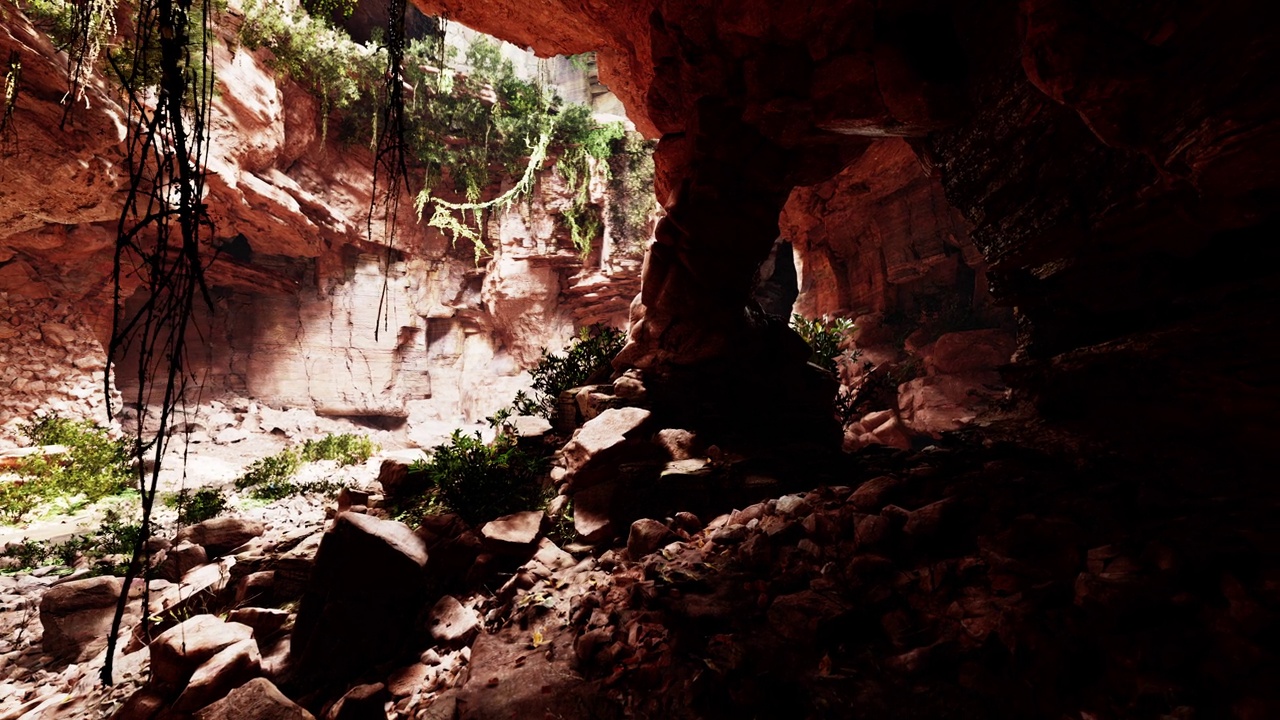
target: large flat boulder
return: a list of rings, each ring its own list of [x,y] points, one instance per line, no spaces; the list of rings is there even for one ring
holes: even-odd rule
[[[195,671],[224,649],[253,637],[253,631],[249,626],[238,623],[224,621],[213,615],[204,614],[194,616],[167,630],[153,640],[151,644],[151,665],[154,679],[157,684],[173,688],[181,687],[190,679]]]
[[[414,641],[418,615],[425,603],[427,589],[425,569],[428,556],[425,541],[401,523],[349,512],[337,514],[333,526],[323,538],[308,585],[301,600],[292,637],[291,656],[299,685],[309,690],[340,685],[373,666],[396,657]]]
[[[178,543],[185,541],[203,546],[209,558],[217,557],[225,554],[255,537],[261,536],[265,530],[264,524],[259,521],[241,518],[216,517],[182,529],[178,532],[176,539]]]
[[[1016,341],[1010,332],[1000,329],[982,329],[949,333],[940,336],[924,353],[924,363],[930,374],[960,374],[990,371],[1008,363],[1016,348]]]
[[[39,610],[43,633],[42,643],[45,652],[67,662],[82,662],[91,658],[105,648],[117,603],[124,586],[123,578],[103,576],[61,583],[48,590],[41,600]],[[134,581],[121,628],[131,627],[138,622],[141,608],[140,598],[143,586],[141,581]]]
[[[576,490],[584,489],[602,481],[607,477],[609,469],[621,462],[644,459],[661,451],[645,441],[651,413],[647,410],[635,407],[607,409],[584,424],[573,436],[563,449],[565,468],[564,481]]]
[[[233,689],[261,674],[261,656],[255,641],[250,639],[236,642],[220,651],[200,666],[192,675],[185,688],[174,704],[174,710],[189,712],[200,709],[225,696]]]

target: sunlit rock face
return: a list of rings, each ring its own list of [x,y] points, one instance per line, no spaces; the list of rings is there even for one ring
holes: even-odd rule
[[[479,258],[466,240],[456,244],[415,221],[406,197],[393,249],[388,251],[380,215],[369,222],[372,156],[365,148],[340,143],[322,132],[319,103],[311,94],[267,69],[266,54],[229,41],[214,45],[214,71],[222,89],[213,102],[205,197],[213,227],[206,233],[211,307],[198,303],[186,369],[205,400],[242,398],[277,407],[303,407],[324,415],[378,417],[442,427],[479,420],[509,402],[544,347],[557,351],[577,327],[597,322],[624,326],[631,299],[638,293],[639,251],[610,236],[586,258],[578,257],[556,216],[571,202],[565,183],[548,165],[531,200],[504,214],[490,214],[486,233],[491,247]],[[16,50],[24,62],[21,91],[0,168],[0,293],[9,303],[0,313],[0,350],[10,365],[3,374],[8,392],[0,405],[1,440],[15,441],[17,426],[35,412],[53,411],[105,421],[102,374],[111,331],[111,276],[116,224],[123,196],[123,117],[114,88],[97,78],[61,128],[67,69],[45,36],[16,13],[0,32],[0,55]],[[125,273],[121,297],[132,310],[146,301],[136,276]],[[602,175],[589,188],[590,200],[608,219],[608,187]],[[117,372],[118,387],[127,394],[138,384],[134,372]],[[234,9],[223,17],[228,41],[238,19]],[[121,367],[129,367],[137,348],[129,348]]]
[[[895,138],[876,143],[861,157],[830,180],[793,190],[781,215],[781,235],[792,243],[797,259],[800,296],[794,309],[808,318],[837,313],[855,317],[869,312],[889,313],[910,308],[914,297],[938,288],[966,288],[969,299],[980,303],[987,299],[984,260],[969,238],[970,225],[947,201],[936,178],[931,178],[905,141]]]

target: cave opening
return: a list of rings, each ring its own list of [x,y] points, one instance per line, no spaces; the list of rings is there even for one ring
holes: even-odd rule
[[[1280,615],[1277,498],[1267,453],[1278,427],[1277,220],[1275,32],[1254,2],[1148,3],[1124,11],[1053,0],[976,3],[779,2],[414,0],[405,67],[379,67],[378,31],[395,3],[357,2],[350,16],[235,2],[212,56],[223,86],[215,100],[205,202],[221,253],[208,271],[213,309],[190,327],[203,414],[174,426],[192,457],[175,485],[141,600],[116,576],[129,523],[66,492],[96,431],[32,418],[100,416],[111,373],[100,346],[113,309],[105,286],[120,122],[108,78],[77,78],[88,101],[66,132],[56,123],[67,72],[47,3],[7,4],[0,53],[22,57],[21,87],[5,76],[6,122],[34,140],[0,150],[0,350],[4,439],[32,446],[0,454],[0,511],[20,507],[1,578],[4,673],[19,691],[0,701],[0,713],[115,711],[120,718],[227,717],[251,706],[301,717],[881,717],[1262,718],[1280,714],[1274,639]],[[405,200],[423,203],[388,243],[370,212],[373,108],[388,80],[401,83],[420,140]],[[118,666],[131,672],[115,689],[88,690],[73,667],[100,667],[103,607],[129,606]],[[73,535],[24,518],[66,506],[95,528]]]

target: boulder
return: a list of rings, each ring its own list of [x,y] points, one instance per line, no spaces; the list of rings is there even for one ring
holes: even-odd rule
[[[213,615],[204,614],[194,616],[162,633],[151,642],[151,664],[154,680],[160,685],[175,688],[182,686],[199,667],[228,647],[253,638],[253,631],[249,626],[232,622],[225,622]]]
[[[131,695],[113,715],[111,720],[150,720],[155,717],[168,705],[168,701],[163,695],[153,688],[144,686]]]
[[[501,549],[528,548],[536,541],[541,530],[545,517],[541,510],[516,512],[499,518],[482,525],[480,533],[491,546]]]
[[[924,353],[924,364],[929,374],[961,374],[993,370],[1009,362],[1016,348],[1016,341],[1010,333],[1001,329],[984,329],[943,334]]]
[[[614,532],[614,525],[610,516],[616,490],[616,483],[609,482],[574,493],[574,508],[573,515],[575,532],[587,543],[595,543],[609,538]]]
[[[326,716],[327,720],[386,720],[385,703],[393,699],[383,682],[358,685],[350,689],[329,711]]]
[[[675,538],[671,530],[660,521],[652,519],[640,519],[632,523],[627,540],[627,552],[632,560],[637,560],[653,552]]]
[[[672,460],[686,460],[695,456],[696,448],[698,444],[696,435],[688,430],[672,428],[668,428],[659,431],[655,437],[656,444],[663,449]]]
[[[911,440],[901,420],[897,417],[890,417],[878,427],[869,435],[876,443],[903,450],[912,448]]]
[[[972,422],[978,414],[989,408],[994,401],[1002,397],[1007,389],[997,372],[987,372],[958,375],[934,375],[914,379],[900,386],[898,402],[901,419],[907,428],[918,433],[936,433],[956,430]],[[883,429],[892,423],[887,424],[873,433],[879,438]],[[894,445],[886,440],[885,444]]]
[[[233,690],[224,697],[195,714],[196,720],[316,720],[313,715],[287,698],[266,678],[256,678]]]
[[[264,570],[250,573],[241,578],[235,589],[235,604],[238,606],[250,604],[268,605],[272,603],[274,596],[273,589],[275,578],[275,570]]]
[[[563,449],[566,470],[565,481],[576,489],[584,489],[605,479],[620,462],[643,458],[656,453],[656,448],[642,446],[644,431],[652,414],[643,408],[629,407],[605,410],[587,422],[577,431]]]
[[[539,539],[537,549],[532,559],[553,571],[558,570],[563,570],[573,567],[576,563],[575,559],[548,538],[544,537]]]
[[[253,631],[254,636],[260,643],[271,638],[285,626],[290,614],[284,610],[271,608],[249,607],[242,607],[232,610],[228,615],[228,621],[249,626]]]
[[[859,511],[868,512],[878,512],[886,503],[891,494],[904,484],[901,479],[891,476],[880,476],[867,481],[849,496],[847,503]]]
[[[226,554],[253,538],[263,534],[265,527],[260,521],[228,517],[216,517],[182,529],[178,533],[176,538],[179,543],[186,541],[203,546],[209,558]]]
[[[434,605],[428,617],[429,626],[433,639],[438,643],[450,646],[464,645],[474,637],[481,627],[481,618],[475,610],[463,606],[455,597],[445,595]]]
[[[82,662],[91,658],[105,648],[117,603],[124,586],[122,578],[101,576],[62,583],[49,589],[41,599],[39,609],[43,635],[42,644],[45,652],[70,662]],[[121,628],[131,627],[138,622],[141,608],[139,599],[143,588],[142,581],[135,581],[130,591],[130,598]]]
[[[194,568],[204,564],[208,561],[208,556],[203,546],[190,542],[181,542],[166,551],[164,559],[157,568],[157,573],[160,578],[174,582],[180,582],[187,572]]]
[[[323,539],[295,621],[290,656],[303,689],[334,688],[369,668],[399,655],[414,642],[417,615],[426,600],[427,587],[425,569],[428,557],[425,541],[403,524],[354,513],[339,513]]]
[[[518,415],[507,418],[506,423],[513,435],[520,440],[536,440],[544,437],[552,431],[552,424],[547,420],[539,416]]]
[[[393,697],[397,698],[410,696],[416,691],[425,689],[432,669],[426,664],[419,662],[397,670],[388,678],[387,687]]]
[[[767,613],[768,622],[781,637],[804,646],[811,646],[817,642],[820,629],[844,613],[845,608],[827,595],[810,590],[806,590],[795,593],[779,596],[772,602]]]
[[[174,710],[189,712],[200,709],[224,697],[232,690],[259,675],[261,671],[261,657],[256,643],[250,638],[232,644],[221,650],[195,670],[185,688],[174,703]]]

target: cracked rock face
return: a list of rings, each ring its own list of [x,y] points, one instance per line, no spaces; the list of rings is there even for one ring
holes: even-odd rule
[[[404,217],[390,262],[380,232],[367,236],[372,159],[367,150],[321,137],[318,101],[299,86],[268,70],[264,51],[249,52],[224,27],[212,61],[221,86],[212,111],[206,202],[214,225],[208,244],[224,249],[207,271],[214,307],[198,309],[191,367],[206,389],[204,397],[253,398],[268,406],[308,408],[321,415],[390,418],[434,440],[440,426],[479,420],[510,400],[544,347],[557,351],[578,326],[598,322],[621,326],[638,288],[639,259],[622,252],[597,254],[586,266],[571,248],[555,216],[567,206],[568,190],[552,169],[545,171],[527,208],[489,220],[494,258],[478,264],[469,248],[454,248],[445,237]],[[14,139],[0,147],[0,290],[10,305],[0,312],[0,353],[19,360],[3,371],[8,392],[0,402],[2,438],[16,441],[16,424],[37,410],[92,417],[101,404],[102,370],[110,328],[110,278],[123,168],[124,120],[111,86],[98,78],[60,131],[66,62],[20,12],[0,32],[0,55],[17,51],[23,62],[22,89],[13,119]],[[147,300],[126,282],[122,293],[131,308]],[[595,182],[590,202],[607,206],[606,183]],[[130,391],[133,373],[121,373],[120,390]]]

